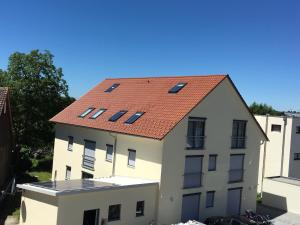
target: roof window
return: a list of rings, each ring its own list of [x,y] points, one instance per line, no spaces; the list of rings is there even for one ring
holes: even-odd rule
[[[82,114],[79,115],[80,118],[83,118],[93,111],[95,108],[91,107],[89,107],[89,108],[85,110]]]
[[[105,90],[105,92],[111,92],[115,89],[121,84],[117,83],[114,83],[112,86]]]
[[[124,122],[127,124],[132,124],[141,117],[144,113],[145,112],[136,112],[135,114],[130,117],[127,121]]]
[[[181,82],[175,85],[175,86],[170,89],[168,93],[178,93],[182,88],[186,86],[187,83],[183,83]]]
[[[90,119],[95,119],[105,112],[107,110],[105,109],[99,109],[95,114],[90,117]]]
[[[113,115],[109,120],[109,121],[114,122],[116,121],[126,113],[128,112],[123,110],[121,111],[120,111]]]

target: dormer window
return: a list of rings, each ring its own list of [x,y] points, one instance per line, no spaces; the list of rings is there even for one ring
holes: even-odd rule
[[[85,117],[95,109],[96,108],[91,107],[86,110],[80,115],[79,116],[80,118],[84,118]]]
[[[117,83],[114,83],[112,86],[105,90],[105,92],[111,92],[115,89],[121,84]]]
[[[120,111],[113,115],[109,120],[109,121],[114,122],[116,121],[126,113],[128,112],[123,110],[121,111]]]
[[[95,119],[105,112],[107,110],[105,109],[99,109],[95,114],[90,117],[90,119]]]
[[[141,117],[144,113],[145,112],[136,112],[135,114],[130,117],[127,121],[124,122],[127,124],[132,124]]]
[[[175,85],[175,86],[170,89],[168,93],[178,93],[182,88],[186,86],[187,83],[183,83],[181,82]]]

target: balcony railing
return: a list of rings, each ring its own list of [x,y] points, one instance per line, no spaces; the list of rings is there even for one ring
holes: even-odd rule
[[[229,183],[242,182],[243,180],[244,174],[244,170],[242,169],[232,169],[234,170],[230,170],[229,173],[229,181],[228,181]]]
[[[204,149],[205,145],[205,136],[187,136],[187,147],[185,148],[190,149]]]
[[[192,188],[201,187],[202,185],[202,180],[203,174],[202,172],[198,172],[196,173],[188,173],[184,174],[184,181],[183,188]]]
[[[246,147],[246,139],[248,138],[244,137],[232,137],[231,140],[232,140],[231,143],[231,148],[234,149],[245,149]]]
[[[87,169],[91,169],[92,170],[94,169],[95,159],[96,158],[86,155],[81,156],[83,157],[82,166],[83,167]]]

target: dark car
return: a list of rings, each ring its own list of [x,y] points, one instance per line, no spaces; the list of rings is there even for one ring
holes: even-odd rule
[[[257,223],[253,221],[251,221],[247,218],[243,216],[234,216],[230,217],[211,217],[207,219],[206,219],[204,223],[208,225],[257,225]]]

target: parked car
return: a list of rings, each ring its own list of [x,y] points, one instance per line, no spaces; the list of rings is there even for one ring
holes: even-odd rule
[[[207,219],[206,219],[204,223],[208,225],[257,225],[257,223],[253,221],[252,221],[247,218],[243,216],[234,216],[230,217],[211,217]]]

